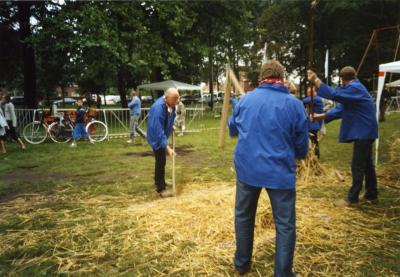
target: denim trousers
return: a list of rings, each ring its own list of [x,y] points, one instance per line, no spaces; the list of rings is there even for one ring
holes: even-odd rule
[[[133,140],[134,140],[136,132],[143,138],[146,138],[146,134],[143,130],[139,128],[138,124],[140,115],[135,115],[130,117],[130,139]]]
[[[276,233],[275,248],[274,276],[279,277],[284,277],[295,276],[292,270],[294,252],[296,237],[296,230],[295,207],[296,193],[295,189],[270,189],[266,188],[270,199],[275,226]],[[235,223],[236,251],[234,259],[234,263],[237,270],[242,273],[249,271],[251,266],[251,260],[253,248],[255,219],[259,196],[262,188],[247,185],[237,180],[236,191],[235,214]]]
[[[73,130],[72,136],[75,141],[80,139],[81,138],[88,138],[88,134],[86,130],[85,125],[84,123],[76,123],[76,124]]]
[[[377,199],[378,195],[377,184],[377,179],[376,175],[375,168],[372,157],[372,147],[375,140],[356,140],[353,145],[353,154],[351,166],[352,176],[352,185],[348,193],[348,200],[353,203],[359,202],[359,195],[365,178],[365,193],[364,197],[369,200],[373,200]]]

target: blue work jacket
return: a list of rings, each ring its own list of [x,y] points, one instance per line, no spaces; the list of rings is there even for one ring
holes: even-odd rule
[[[323,107],[324,106],[323,103],[322,98],[318,96],[314,96],[313,98],[312,113],[318,113],[320,114],[324,112]],[[309,120],[309,125],[308,123],[309,131],[318,131],[320,130],[322,125],[322,121],[320,120],[313,121]],[[311,102],[311,97],[307,97],[303,99],[303,104],[305,105],[309,105]]]
[[[318,90],[318,95],[324,98],[333,100],[341,104],[327,113],[325,121],[327,123],[335,119],[342,118],[340,129],[339,142],[351,142],[356,140],[375,139],[378,137],[378,126],[377,124],[375,107],[372,98],[366,88],[356,79],[344,86],[336,88],[329,87],[323,82]]]
[[[233,114],[228,120],[230,135],[239,137],[234,154],[234,160],[238,181],[256,187],[264,187],[274,189],[294,189],[296,181],[296,159],[305,158],[308,148],[308,127],[307,116],[302,102],[290,94],[286,87],[276,84],[263,84],[241,98],[236,105]]]
[[[130,115],[133,116],[140,116],[141,110],[141,100],[136,96],[132,98],[132,100],[128,103],[128,107],[130,110]]]
[[[147,140],[151,147],[155,150],[162,148],[165,148],[168,144],[168,137],[172,134],[174,119],[175,121],[175,107],[169,114],[167,105],[164,97],[160,97],[151,107],[149,113],[147,125]]]

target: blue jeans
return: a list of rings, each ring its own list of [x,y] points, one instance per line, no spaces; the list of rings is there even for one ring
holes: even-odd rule
[[[138,132],[138,133],[141,137],[146,138],[146,136],[145,132],[138,127],[139,115],[136,115],[132,116],[131,114],[130,121],[130,139],[133,141],[135,137],[135,131]]]
[[[72,135],[74,141],[78,140],[82,137],[83,138],[88,138],[88,134],[85,128],[85,124],[83,123],[77,123],[74,128],[73,130],[73,134]]]
[[[270,199],[276,232],[274,276],[279,277],[284,277],[295,276],[292,270],[294,252],[296,237],[295,206],[296,194],[295,189],[291,190],[279,189],[266,189]],[[250,270],[253,247],[255,219],[258,201],[261,190],[260,188],[244,184],[237,180],[236,192],[235,215],[236,252],[234,259],[235,266],[238,271],[242,273],[246,272]]]

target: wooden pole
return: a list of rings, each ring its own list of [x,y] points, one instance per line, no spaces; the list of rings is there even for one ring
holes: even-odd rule
[[[310,14],[309,23],[309,38],[308,59],[308,69],[312,69],[313,61],[313,55],[314,35],[314,22],[315,12],[316,6],[318,2],[317,0],[311,0]],[[314,86],[310,84],[310,91],[311,89],[310,98],[310,104],[308,105],[308,109],[310,116],[312,113],[314,101]],[[307,96],[307,91],[306,94]]]
[[[400,28],[398,24],[397,28],[398,34],[398,38],[396,48],[394,54],[393,62],[394,60],[395,62],[397,58],[397,54],[400,46]],[[393,73],[391,71],[389,81],[390,82],[392,81],[392,77]]]
[[[246,94],[244,93],[244,89],[241,87],[239,82],[234,73],[232,69],[229,69],[229,76],[232,83],[235,88],[235,89],[239,91],[241,95],[242,95]]]
[[[174,155],[172,155],[172,181],[173,191],[173,195],[176,196],[176,186],[175,169],[175,130],[173,130],[172,135],[172,143],[173,147]]]
[[[231,91],[231,87],[230,68],[228,64],[226,67],[226,81],[225,92],[223,100],[223,104],[221,114],[220,134],[219,137],[219,147],[224,147],[226,136],[227,119],[228,115],[229,105]]]
[[[368,53],[374,39],[376,34],[376,30],[374,30],[372,34],[367,47],[364,53],[359,65],[357,69],[357,74],[359,74],[361,68]]]

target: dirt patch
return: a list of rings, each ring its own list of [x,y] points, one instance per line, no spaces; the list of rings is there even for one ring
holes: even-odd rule
[[[128,156],[140,157],[144,157],[153,156],[153,152],[151,151],[146,151],[142,152],[129,152],[122,154]]]
[[[7,173],[2,176],[2,181],[14,183],[12,182],[20,182],[29,183],[41,181],[56,180],[64,179],[68,176],[62,174],[56,173],[46,172],[44,171],[39,173],[31,170],[32,169],[39,166],[26,166],[22,167],[18,167],[17,170],[12,171],[11,173]]]

